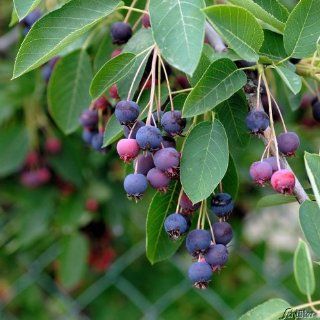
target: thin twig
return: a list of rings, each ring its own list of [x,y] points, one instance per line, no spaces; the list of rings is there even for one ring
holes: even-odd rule
[[[169,96],[171,107],[171,111],[174,111],[174,107],[172,95],[171,91],[170,84],[168,76],[165,65],[160,54],[160,52],[158,56],[158,57],[161,63],[162,67],[164,71],[165,76],[168,90]]]

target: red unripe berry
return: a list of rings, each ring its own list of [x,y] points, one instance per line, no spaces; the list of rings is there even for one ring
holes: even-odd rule
[[[94,106],[97,109],[103,110],[106,110],[110,105],[109,101],[103,96],[99,97],[96,101],[95,99]]]
[[[58,138],[54,137],[50,137],[46,140],[45,145],[45,149],[47,153],[52,154],[58,154],[61,150],[61,142]]]
[[[272,167],[268,162],[263,161],[259,161],[253,163],[250,168],[250,175],[253,180],[258,184],[262,186],[265,182],[269,181],[271,177],[273,172]]]
[[[94,213],[98,211],[99,209],[99,204],[97,200],[93,198],[90,198],[86,200],[85,207],[87,211]]]
[[[182,196],[181,196],[179,205],[180,205],[183,214],[188,214],[192,213],[198,209],[199,209],[200,205],[200,203],[193,204],[192,202],[187,195],[183,192]]]
[[[272,176],[271,179],[271,184],[274,190],[280,193],[285,194],[292,194],[295,186],[295,178],[294,174],[290,171],[286,169],[276,171]]]
[[[51,174],[49,170],[50,169],[43,167],[45,168],[41,168],[37,170],[37,176],[39,180],[40,183],[43,184],[48,183],[51,178]]]
[[[123,162],[129,162],[138,156],[140,149],[136,139],[120,139],[117,145],[117,151],[121,159],[125,161]]]
[[[118,93],[118,89],[116,84],[114,84],[114,85],[110,87],[109,92],[110,97],[114,99],[118,99],[120,98]]]
[[[150,28],[151,27],[150,18],[149,14],[145,13],[147,14],[144,14],[141,21],[143,26],[143,27],[148,28]]]
[[[40,158],[39,154],[35,151],[32,151],[28,153],[26,158],[25,161],[25,165],[28,167],[33,167],[40,163]]]
[[[114,58],[122,53],[122,49],[118,48],[120,49],[116,49],[112,52],[111,57],[112,58]]]

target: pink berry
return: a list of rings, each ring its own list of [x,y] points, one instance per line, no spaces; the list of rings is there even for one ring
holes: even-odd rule
[[[45,143],[45,150],[50,154],[58,154],[61,150],[61,142],[58,138],[52,137],[51,137],[47,139]]]
[[[271,184],[274,190],[280,193],[285,194],[292,194],[295,186],[295,178],[294,174],[290,171],[286,169],[276,171],[272,176],[271,179]]]
[[[114,99],[119,99],[118,89],[116,84],[114,84],[114,85],[110,87],[109,92],[110,97]]]
[[[192,213],[198,209],[199,209],[200,205],[200,203],[193,204],[191,200],[189,198],[184,192],[181,197],[179,205],[180,205],[183,214],[188,214]]]
[[[270,180],[271,177],[273,172],[272,167],[268,162],[260,161],[253,163],[250,168],[250,175],[253,180],[258,184],[262,186],[265,182]]]
[[[117,145],[117,151],[121,159],[125,161],[123,162],[129,162],[138,156],[140,148],[136,140],[137,139],[120,139]]]

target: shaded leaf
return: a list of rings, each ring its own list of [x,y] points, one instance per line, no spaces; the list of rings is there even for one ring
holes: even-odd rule
[[[296,202],[296,198],[294,196],[290,196],[279,194],[271,194],[273,195],[268,195],[261,198],[259,200],[257,204],[257,207],[260,208],[266,207],[277,206],[286,204]]]
[[[306,151],[304,157],[306,169],[312,188],[317,202],[319,207],[320,207],[320,155],[315,154],[311,154],[307,152]]]
[[[222,180],[223,191],[229,193],[235,201],[236,197],[237,198],[239,186],[239,178],[236,166],[234,161],[231,155],[229,155],[229,159],[227,172],[226,173]]]
[[[287,55],[284,46],[283,40],[283,36],[277,33],[273,32],[269,30],[264,30],[264,41],[259,51],[260,55],[269,58],[268,62],[270,62],[273,60],[280,60],[284,59]]]
[[[295,94],[296,94],[301,91],[302,83],[301,78],[293,71],[287,67],[279,65],[280,66],[275,66],[275,69],[278,73],[282,79],[291,91]]]
[[[41,1],[42,0],[13,0],[14,4],[15,11],[19,19],[20,20],[21,20],[34,10]]]

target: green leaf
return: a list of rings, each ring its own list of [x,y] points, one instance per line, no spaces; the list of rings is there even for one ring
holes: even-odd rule
[[[41,1],[42,0],[13,0],[16,13],[20,21],[36,8]]]
[[[319,259],[320,257],[320,210],[318,205],[314,202],[307,200],[300,206],[299,214],[300,220],[300,224],[306,238],[312,249]]]
[[[229,159],[228,168],[226,173],[222,180],[223,190],[231,195],[234,200],[235,200],[238,194],[239,184],[239,178],[236,166],[234,161],[231,155],[230,154]]]
[[[29,145],[27,130],[22,126],[16,125],[8,127],[2,127],[0,131],[0,178],[13,173],[22,166],[23,163],[28,151],[28,143]]]
[[[190,93],[185,103],[183,110],[183,117],[192,117],[203,113],[212,109],[225,100],[229,98],[246,84],[247,79],[245,73],[241,70],[239,70],[235,64],[228,59],[221,59],[212,63],[199,81]]]
[[[287,67],[279,65],[280,66],[275,66],[275,70],[277,71],[279,75],[286,84],[291,91],[295,94],[296,94],[301,91],[302,83],[301,78],[293,71]]]
[[[183,241],[183,238],[177,241],[170,240],[164,229],[163,225],[166,217],[168,215],[175,212],[179,193],[179,185],[176,181],[170,190],[166,194],[156,193],[151,202],[149,207],[146,225],[146,251],[147,257],[152,264],[166,259],[172,256],[177,250]]]
[[[96,53],[94,57],[94,64],[93,62],[95,72],[99,71],[106,62],[106,59],[111,56],[112,53],[115,48],[116,47],[112,44],[112,40],[109,29],[105,29],[105,36],[102,38]]]
[[[62,248],[62,253],[60,258],[59,271],[59,277],[63,286],[67,288],[71,288],[78,284],[84,274],[86,268],[88,251],[88,244],[87,240],[84,236],[79,233],[76,233],[69,236],[67,236],[63,239]]]
[[[320,36],[320,22],[319,24],[320,9],[319,0],[301,0],[295,7],[290,14],[284,30],[284,44],[287,54],[295,58],[304,58],[309,56],[313,54],[316,50],[316,45],[317,41]]]
[[[90,104],[91,100],[89,93],[89,89],[92,76],[92,71],[90,62],[90,58],[84,50],[76,51],[60,59],[55,67],[50,79],[48,87],[48,100],[49,110],[52,117],[61,130],[66,134],[69,134],[75,131],[79,126],[79,117],[83,110],[87,109]]]
[[[239,7],[227,5],[217,5],[206,8],[204,11],[213,25],[228,45],[230,47],[241,57],[245,60],[253,62],[258,61],[259,57],[258,52],[263,42],[264,36],[262,28],[251,13],[244,9]]]
[[[264,30],[264,41],[259,51],[260,55],[267,58],[269,63],[275,60],[280,60],[284,59],[287,55],[284,46],[283,40],[283,36],[277,33],[273,32],[269,30]]]
[[[229,158],[228,143],[226,133],[221,123],[216,119],[213,123],[209,122],[201,122],[193,128],[186,139],[182,154],[181,163],[181,182],[184,190],[194,204],[207,198],[212,193],[224,176],[227,170]]]
[[[96,74],[93,79],[90,88],[90,93],[94,100],[99,97],[104,93],[113,85],[118,81],[127,75],[133,67],[136,56],[131,53],[123,53],[105,63],[102,67]]]
[[[114,114],[113,114],[108,121],[105,128],[104,135],[104,143],[103,145],[104,147],[108,146],[118,140],[123,134],[123,128],[120,124],[118,120],[116,118]]]
[[[268,207],[277,206],[290,203],[296,202],[296,198],[294,196],[290,196],[279,194],[271,194],[273,195],[268,195],[261,198],[259,200],[257,204],[257,207],[260,208]]]
[[[319,207],[320,207],[320,155],[315,154],[311,154],[307,152],[306,151],[304,157],[306,169],[312,188],[317,202]]]
[[[153,34],[155,40],[164,58],[174,67],[190,75],[192,75],[196,68],[200,59],[203,45],[205,22],[204,14],[201,10],[205,5],[203,0],[169,0],[163,1],[155,0],[151,0],[149,8]]]
[[[240,317],[239,320],[277,320],[281,318],[284,314],[286,310],[286,309],[290,308],[290,304],[284,300],[280,299],[271,299],[259,305]]]
[[[239,91],[230,98],[226,100],[216,107],[216,111],[219,119],[223,125],[227,133],[230,149],[235,151],[236,153],[238,148],[242,148],[246,146],[248,142],[250,137],[248,133],[248,130],[245,124],[245,119],[247,115],[248,110],[247,101],[242,91]]]
[[[46,15],[35,23],[21,45],[16,60],[13,74],[13,78],[19,77],[23,74],[36,68],[49,60],[59,53],[63,49],[98,23],[115,10],[120,1],[118,0],[110,0],[106,1],[100,0],[93,1],[81,0],[71,0],[60,8]]]
[[[294,255],[294,273],[297,285],[299,289],[303,294],[308,295],[312,295],[315,290],[315,279],[313,267],[311,258],[309,250],[307,245],[304,241],[300,239]]]
[[[279,2],[276,0],[264,1],[266,0],[230,0],[231,3],[236,5],[242,7],[250,12],[258,19],[266,23],[282,32],[283,32],[285,25],[287,19],[289,14],[287,9]]]
[[[188,77],[191,86],[195,86],[197,83],[201,78],[210,65],[211,64],[211,60],[210,59],[204,51],[202,54],[199,62],[196,69],[195,70],[192,77]]]

